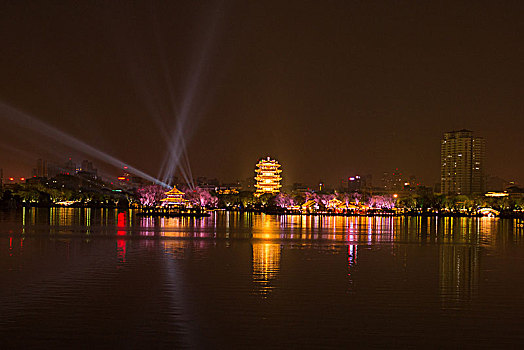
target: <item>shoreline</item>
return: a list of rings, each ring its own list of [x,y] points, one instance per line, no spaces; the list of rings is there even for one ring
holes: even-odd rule
[[[308,213],[289,211],[240,210],[216,209],[211,209],[203,211],[183,212],[179,212],[167,209],[161,209],[133,207],[105,206],[89,206],[73,205],[69,206],[61,205],[25,205],[14,207],[0,207],[0,211],[7,211],[16,210],[24,208],[33,208],[48,209],[55,208],[90,209],[132,210],[137,212],[137,216],[148,217],[193,217],[198,218],[209,217],[211,212],[215,212],[220,211],[234,213],[247,213],[286,216],[301,216],[342,217],[433,217],[438,218],[442,217],[479,218],[488,216],[476,213],[467,213],[445,212],[435,213],[427,212],[423,213],[411,212],[397,213],[389,211],[374,211],[362,213],[332,213],[328,212]],[[524,210],[517,212],[502,212],[494,217],[498,218],[519,219],[524,219]]]

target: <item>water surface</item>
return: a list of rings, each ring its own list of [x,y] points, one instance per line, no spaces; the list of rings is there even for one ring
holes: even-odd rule
[[[483,218],[422,218],[275,216],[218,212],[207,218],[140,218],[131,211],[99,209],[26,209],[0,213],[0,347],[5,348],[121,347],[128,348],[289,348],[410,347],[516,347],[524,343],[524,242],[524,230],[520,221]]]

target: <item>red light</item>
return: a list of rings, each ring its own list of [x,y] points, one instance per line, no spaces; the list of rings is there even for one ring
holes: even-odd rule
[[[117,239],[117,255],[119,259],[121,262],[125,262],[126,256],[126,241],[123,239]],[[126,217],[125,213],[121,212],[122,213],[118,213],[117,220],[117,227],[121,228],[125,228],[126,226]],[[118,230],[117,232],[117,236],[124,236],[126,235],[126,231],[124,230]]]
[[[21,181],[25,181],[25,178],[23,177],[20,178]]]
[[[12,177],[9,178],[10,181],[14,181],[14,178]]]
[[[120,227],[125,227],[125,220],[126,218],[125,213],[121,212],[122,213],[118,213],[117,220],[117,226]],[[125,232],[121,233],[123,234],[118,234],[121,235],[125,235]]]
[[[117,256],[120,262],[125,263],[126,261],[126,241],[123,239],[117,239]],[[118,231],[117,235],[120,236],[125,235],[125,231]]]

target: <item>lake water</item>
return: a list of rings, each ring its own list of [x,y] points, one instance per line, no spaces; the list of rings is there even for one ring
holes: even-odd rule
[[[23,209],[0,213],[0,345],[1,349],[22,348],[207,348],[211,349],[254,348],[360,348],[451,347],[514,348],[524,345],[524,230],[522,221],[487,218],[420,218],[277,216],[217,212],[205,219],[159,218],[140,218],[132,212],[102,209]]]

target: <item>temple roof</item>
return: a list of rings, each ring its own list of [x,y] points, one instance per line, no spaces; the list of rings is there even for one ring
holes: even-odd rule
[[[172,195],[182,195],[185,193],[181,191],[176,188],[176,186],[174,186],[170,191],[166,192],[165,191],[165,195],[169,196]]]

